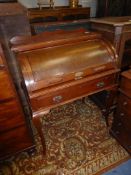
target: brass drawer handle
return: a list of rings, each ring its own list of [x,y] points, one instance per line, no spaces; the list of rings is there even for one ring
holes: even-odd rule
[[[63,96],[57,96],[53,97],[53,102],[59,103],[60,101],[61,103],[62,97]]]
[[[124,117],[125,114],[124,113],[120,113],[120,116],[123,117]]]
[[[121,124],[119,121],[118,126],[122,126],[122,122]]]
[[[99,88],[101,88],[105,86],[105,82],[101,81],[102,82],[99,82],[95,85]]]
[[[5,67],[5,65],[0,65],[0,69],[6,68]]]
[[[131,145],[129,145],[128,148],[131,149]]]
[[[75,75],[75,80],[78,80],[83,78],[83,74],[85,73],[81,72],[76,72]]]
[[[125,100],[125,102],[123,102],[123,106],[126,106],[128,104]]]
[[[118,131],[114,132],[118,135],[121,133]]]

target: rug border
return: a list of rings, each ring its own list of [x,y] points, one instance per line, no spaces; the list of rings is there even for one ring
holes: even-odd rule
[[[107,172],[118,166],[126,161],[130,160],[131,158],[130,154],[129,156],[123,159],[118,162],[114,163],[115,164],[108,166],[110,167],[107,167],[102,170],[101,170],[98,172],[94,174],[91,175],[102,175],[102,174]]]

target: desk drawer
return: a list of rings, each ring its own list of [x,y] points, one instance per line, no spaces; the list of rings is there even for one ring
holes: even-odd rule
[[[40,96],[32,98],[31,100],[31,104],[34,112],[38,111],[36,110],[41,110],[47,108],[48,108],[62,104],[65,102],[71,101],[71,100],[91,94],[102,90],[107,88],[115,83],[115,75],[113,74],[111,75],[110,75],[95,79],[91,80],[85,79],[87,81],[80,83],[81,80],[77,80],[74,85],[73,83],[69,85],[61,86],[58,87],[58,86],[51,89],[48,91],[47,89],[45,92],[43,91],[44,94]]]
[[[122,77],[120,88],[123,92],[125,92],[131,99],[131,78],[129,79],[126,77]]]
[[[13,89],[11,85],[10,80],[8,76],[8,73],[6,71],[2,70],[0,70],[0,101],[4,100],[8,98],[14,97],[14,94]]]
[[[4,68],[5,67],[1,56],[0,57],[0,70]]]
[[[113,125],[111,132],[113,135],[121,144],[122,145],[127,149],[130,154],[131,154],[131,138],[130,140],[131,131],[127,131],[125,127],[126,126],[122,126],[120,129],[118,126]]]
[[[21,126],[21,127],[8,131],[10,132],[5,132],[0,135],[0,157],[2,157],[13,154],[14,153],[18,153],[16,152],[21,151],[25,149],[26,148],[27,150],[27,148],[32,146],[33,144],[31,139],[31,135],[30,137],[29,132],[25,126]]]
[[[17,101],[16,100],[12,100],[7,102],[1,103],[0,104],[0,132],[6,131],[15,127],[17,127],[26,122],[25,121],[24,116],[22,116],[22,113],[19,107],[19,105]]]
[[[127,114],[129,111],[131,115],[131,98],[130,98],[126,96],[121,93],[119,97],[119,108],[125,111],[127,111]]]
[[[131,131],[131,111],[130,113],[125,111],[121,109],[117,109],[116,118],[117,120],[121,122],[123,126],[125,126],[126,129]]]

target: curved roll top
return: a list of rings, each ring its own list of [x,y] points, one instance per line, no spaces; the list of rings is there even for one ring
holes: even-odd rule
[[[17,56],[20,62],[26,85],[29,91],[33,92],[38,90],[60,84],[61,83],[65,83],[71,81],[76,81],[82,78],[86,77],[90,75],[94,75],[108,70],[113,70],[117,69],[117,60],[116,55],[114,50],[110,44],[99,37],[95,37],[89,40],[86,34],[86,38],[72,42],[64,43],[46,47],[45,46],[37,49],[28,49],[27,51],[23,51],[19,52]],[[77,34],[76,37],[77,40]]]

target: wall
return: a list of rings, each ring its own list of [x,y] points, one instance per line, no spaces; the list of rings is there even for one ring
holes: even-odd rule
[[[91,17],[95,17],[96,13],[97,0],[81,0],[81,1],[82,6],[87,7],[91,7]],[[79,1],[80,1],[80,0],[79,0]]]
[[[25,6],[28,8],[38,7],[37,6],[37,0],[17,0],[20,2]],[[68,0],[54,0],[55,4],[55,6],[64,6],[68,5]]]
[[[91,17],[95,17],[96,12],[96,8],[97,0],[79,0],[79,4],[80,4],[85,7],[91,7]],[[37,0],[17,0],[24,5],[24,6],[28,8],[32,8],[37,7]],[[54,0],[55,2],[55,6],[67,6],[69,3],[68,4],[69,0]]]

